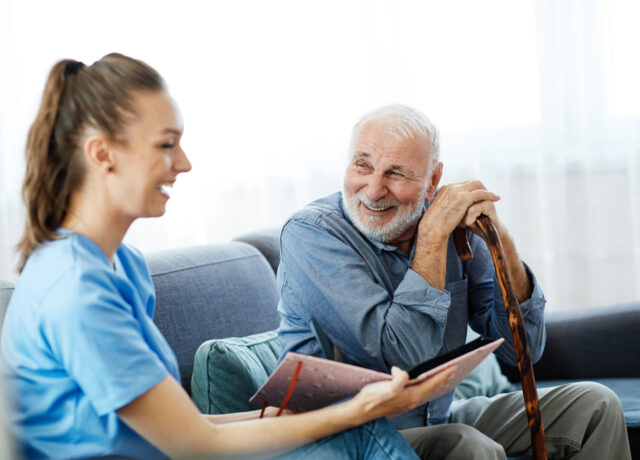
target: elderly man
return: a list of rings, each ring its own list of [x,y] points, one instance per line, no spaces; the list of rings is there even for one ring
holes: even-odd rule
[[[464,263],[458,258],[451,234],[458,227],[469,227],[481,213],[491,217],[500,234],[512,283],[521,304],[532,359],[539,360],[545,343],[543,294],[531,270],[519,258],[511,238],[498,219],[494,204],[500,198],[476,180],[438,187],[442,174],[437,130],[421,112],[406,106],[385,106],[366,115],[353,129],[343,191],[318,200],[297,211],[284,225],[281,236],[281,263],[277,274],[282,298],[278,307],[282,318],[279,336],[284,352],[293,351],[321,356],[320,348],[308,324],[314,316],[348,361],[387,372],[393,364],[405,369],[464,344],[468,326],[485,337],[504,337],[506,341],[496,352],[501,359],[515,365],[515,353],[502,298],[488,249],[481,238],[467,231],[474,258]],[[530,440],[521,392],[489,398],[480,397],[454,404],[452,392],[394,419],[395,424],[424,459],[490,459],[531,453]],[[540,391],[540,406],[545,425],[548,458],[630,458],[625,422],[618,399],[609,389],[596,384],[578,384]]]

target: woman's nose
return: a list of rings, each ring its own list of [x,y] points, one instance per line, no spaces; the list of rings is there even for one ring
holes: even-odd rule
[[[177,156],[174,161],[174,168],[178,173],[187,172],[191,170],[192,166],[183,149],[180,146],[177,153]]]

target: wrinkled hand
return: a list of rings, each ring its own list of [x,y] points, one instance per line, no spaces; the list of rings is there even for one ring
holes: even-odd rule
[[[403,413],[415,407],[424,401],[439,388],[448,382],[454,372],[455,366],[421,383],[406,387],[409,377],[407,373],[394,366],[391,371],[393,377],[391,381],[378,382],[367,385],[354,397],[354,401],[360,405],[366,420],[371,420],[382,417],[395,415]]]
[[[501,198],[497,195],[487,190],[485,186],[478,180],[449,184],[442,186],[434,200],[425,213],[419,225],[419,234],[423,235],[425,239],[432,237],[447,239],[452,232],[458,227],[465,228],[470,226],[473,230],[473,225],[478,217],[482,214],[488,215],[497,227],[498,221],[494,203]]]

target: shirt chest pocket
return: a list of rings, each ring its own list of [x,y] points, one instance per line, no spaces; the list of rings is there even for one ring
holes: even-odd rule
[[[464,279],[447,283],[445,287],[446,291],[450,293],[451,297],[451,302],[447,318],[443,343],[443,347],[441,352],[445,352],[464,344],[466,339],[468,318],[468,296],[467,287],[468,281],[466,277]]]

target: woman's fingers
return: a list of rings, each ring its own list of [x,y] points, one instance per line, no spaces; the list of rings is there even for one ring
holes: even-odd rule
[[[377,404],[381,404],[395,397],[402,392],[409,378],[407,373],[394,366],[393,366],[391,371],[393,378],[389,381],[378,382],[367,385],[361,389],[359,395],[362,395],[367,403],[375,405]]]
[[[391,373],[393,377],[391,381],[391,390],[393,394],[396,394],[404,388],[409,379],[408,373],[402,370],[395,366],[392,366]]]
[[[447,384],[454,374],[454,373],[458,366],[453,366],[443,371],[421,383],[407,388],[409,390],[414,390],[416,393],[417,401],[414,405],[414,407],[426,400],[432,394],[441,387]]]
[[[367,385],[354,397],[359,401],[364,412],[369,420],[376,418],[403,413],[415,407],[429,398],[429,396],[449,381],[455,370],[454,366],[416,385],[406,386],[409,379],[407,373],[397,368],[392,368],[392,380]]]

